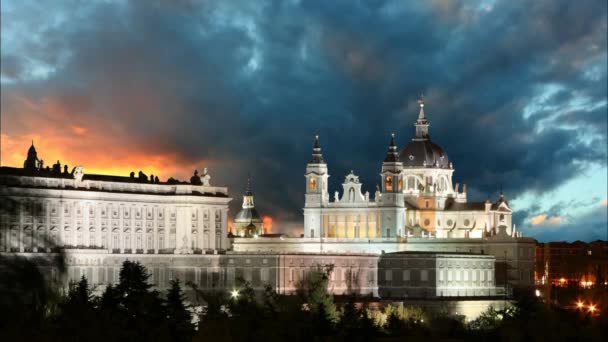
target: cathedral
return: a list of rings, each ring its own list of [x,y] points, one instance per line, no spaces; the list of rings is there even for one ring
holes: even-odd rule
[[[327,190],[328,166],[322,156],[318,135],[315,139],[312,158],[306,169],[306,195],[304,209],[304,230],[306,238],[370,239],[383,239],[416,237],[437,238],[463,238],[480,239],[500,234],[513,237],[520,236],[512,225],[512,212],[502,193],[497,201],[473,202],[468,201],[466,184],[460,189],[460,183],[453,184],[454,165],[443,148],[432,142],[429,133],[429,124],[424,111],[424,102],[420,100],[420,110],[415,125],[415,134],[411,141],[398,150],[392,133],[387,153],[382,163],[380,176],[382,185],[371,199],[369,193],[362,194],[359,179],[352,171],[344,178],[342,195],[335,193],[332,201]]]

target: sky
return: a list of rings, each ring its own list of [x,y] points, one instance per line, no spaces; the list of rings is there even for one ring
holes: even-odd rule
[[[412,138],[420,94],[424,94],[431,138],[445,149],[455,168],[454,182],[467,183],[469,201],[496,200],[501,188],[514,211],[516,228],[541,241],[608,239],[607,5],[605,0],[471,1],[294,1],[168,1],[60,1],[10,0],[0,2],[1,122],[0,161],[3,166],[21,166],[32,140],[47,166],[60,159],[63,164],[84,166],[84,172],[126,175],[133,171],[188,180],[195,169],[208,168],[212,184],[228,186],[232,198],[231,214],[239,210],[248,173],[252,178],[257,209],[273,218],[273,231],[297,234],[302,229],[306,163],[310,160],[314,135],[318,133],[330,174],[330,194],[339,189],[350,169],[360,176],[364,190],[373,194],[392,131],[400,147]]]

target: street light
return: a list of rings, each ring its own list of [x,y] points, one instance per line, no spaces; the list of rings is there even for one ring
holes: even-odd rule
[[[596,306],[592,304],[590,304],[588,309],[590,313],[594,313],[596,310]]]
[[[231,291],[231,296],[233,299],[237,299],[239,295],[239,291],[235,289]]]
[[[578,301],[577,304],[576,303],[578,309],[582,309],[584,305],[584,303],[580,301]]]

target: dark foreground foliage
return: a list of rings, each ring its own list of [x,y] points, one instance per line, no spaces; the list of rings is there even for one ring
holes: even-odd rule
[[[581,311],[564,310],[548,307],[532,297],[522,296],[513,307],[505,310],[490,309],[474,321],[466,322],[462,316],[426,312],[420,308],[388,305],[380,309],[369,309],[369,299],[353,295],[335,298],[326,290],[332,267],[320,267],[302,282],[296,296],[281,296],[268,286],[261,294],[255,292],[248,282],[240,280],[236,290],[230,293],[202,291],[193,284],[187,284],[194,293],[187,306],[179,279],[172,281],[166,295],[155,291],[149,283],[147,270],[140,263],[126,261],[121,268],[119,282],[114,286],[108,285],[100,296],[94,296],[86,278],[72,284],[67,292],[62,294],[36,274],[36,270],[22,265],[24,272],[33,273],[40,284],[29,283],[19,277],[17,271],[11,272],[11,281],[21,281],[14,283],[34,289],[29,293],[16,291],[3,282],[0,304],[3,316],[0,322],[0,340],[5,341],[270,341],[537,341],[606,341],[608,327],[605,313],[593,316]],[[193,315],[195,307],[200,309]]]

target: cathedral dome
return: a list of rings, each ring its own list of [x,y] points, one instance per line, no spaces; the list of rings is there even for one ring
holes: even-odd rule
[[[449,168],[449,160],[447,154],[442,147],[434,143],[429,139],[414,139],[409,143],[407,144],[400,150],[399,157],[404,167],[430,167]]]
[[[425,115],[424,110],[424,99],[419,100],[420,110],[417,121],[415,122],[416,134],[414,138],[399,151],[399,158],[404,167],[423,167],[446,168],[451,168],[451,164],[448,159],[447,153],[438,145],[432,142],[428,130],[430,124]]]
[[[260,222],[262,221],[260,216],[256,209],[254,207],[250,208],[244,208],[239,211],[236,215],[234,221],[237,222]]]

